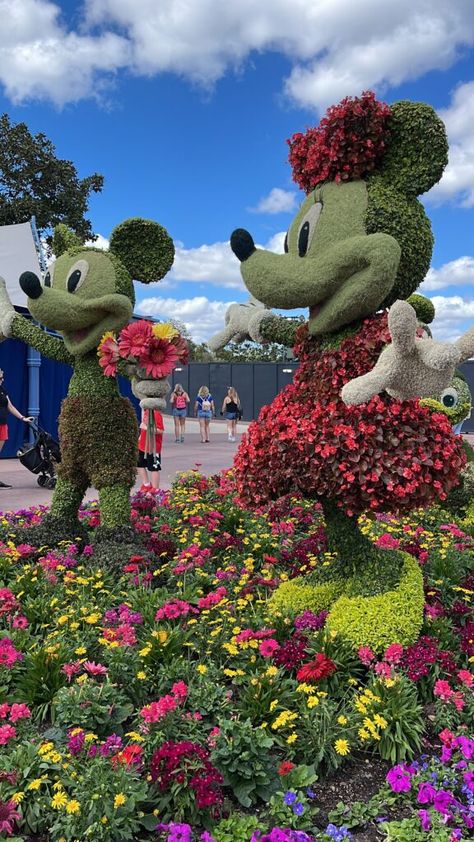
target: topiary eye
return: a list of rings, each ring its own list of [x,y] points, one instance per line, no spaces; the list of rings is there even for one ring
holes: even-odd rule
[[[455,407],[459,401],[459,395],[456,389],[452,387],[449,387],[442,392],[440,401],[445,407],[450,409]]]
[[[45,275],[44,277],[44,281],[43,282],[45,287],[49,287],[49,289],[52,285],[52,274],[50,270],[48,270]]]
[[[316,202],[310,207],[301,223],[298,236],[298,253],[300,257],[304,257],[309,250],[316,226],[320,216],[322,208],[322,202]]]
[[[83,283],[88,273],[89,265],[86,260],[82,259],[76,262],[71,268],[67,277],[67,289],[70,293],[74,293]]]
[[[288,253],[289,250],[288,245],[288,232],[286,232],[284,243],[284,252],[287,253]]]

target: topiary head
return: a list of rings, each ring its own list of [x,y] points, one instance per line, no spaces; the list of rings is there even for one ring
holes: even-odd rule
[[[438,181],[447,162],[447,143],[444,125],[431,107],[422,103],[400,102],[389,107],[376,101],[373,94],[367,93],[360,98],[348,99],[330,109],[317,128],[290,139],[290,160],[294,168],[294,179],[309,193],[288,230],[284,256],[256,249],[251,235],[241,228],[233,232],[230,245],[241,262],[242,275],[250,292],[266,305],[290,309],[305,306],[310,308],[309,331],[314,335],[331,332],[392,303],[398,298],[407,298],[418,286],[429,267],[433,242],[429,220],[417,197]]]
[[[28,306],[34,318],[46,326],[62,333],[67,350],[74,355],[80,356],[95,349],[106,331],[118,331],[130,320],[135,302],[133,279],[148,283],[161,280],[171,267],[174,257],[174,247],[171,238],[162,226],[149,220],[134,218],[119,224],[112,233],[108,251],[82,246],[69,237],[66,229],[55,233],[54,243],[57,258],[45,274],[43,285],[37,276],[28,271],[20,277],[20,285],[28,297]]]

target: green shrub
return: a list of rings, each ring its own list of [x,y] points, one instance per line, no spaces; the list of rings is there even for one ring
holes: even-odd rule
[[[277,778],[274,760],[270,751],[274,744],[274,740],[261,729],[256,728],[249,719],[244,721],[222,720],[219,724],[220,729],[211,756],[212,763],[217,767],[223,776],[225,786],[230,787],[237,800],[245,807],[249,807],[260,798],[266,802]]]
[[[382,653],[392,643],[399,643],[406,646],[412,643],[417,639],[422,625],[424,598],[422,574],[418,562],[411,556],[405,554],[400,582],[397,588],[378,595],[365,597],[358,596],[354,597],[340,596],[330,610],[327,622],[330,631],[339,634],[351,642],[354,647],[369,646],[375,653]]]
[[[268,605],[271,614],[283,613],[288,615],[296,615],[306,610],[317,612],[328,609],[342,592],[343,586],[341,582],[325,582],[318,584],[310,584],[306,578],[298,577],[280,585],[270,599]]]

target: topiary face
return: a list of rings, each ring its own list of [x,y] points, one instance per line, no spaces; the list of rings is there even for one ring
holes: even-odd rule
[[[330,109],[318,130],[308,130],[309,141],[302,135],[295,136],[290,156],[295,167],[295,180],[303,186],[316,185],[303,203],[288,231],[285,256],[256,249],[251,235],[243,229],[235,230],[231,238],[232,249],[241,262],[242,276],[250,292],[267,306],[289,309],[309,306],[309,333],[316,335],[328,333],[411,294],[422,281],[429,267],[433,243],[430,223],[417,197],[438,181],[447,162],[447,143],[444,125],[430,106],[420,103],[401,102],[377,110],[373,97],[365,95],[359,100],[345,100],[335,109]]]
[[[132,277],[147,282],[160,280],[171,267],[174,256],[173,242],[163,227],[149,220],[131,219],[116,227],[111,237],[112,251],[106,252],[102,250],[77,246],[71,248],[71,241],[62,230],[54,242],[58,249],[63,242],[70,249],[60,256],[49,268],[42,284],[37,276],[28,271],[20,277],[20,285],[28,297],[28,307],[34,318],[47,327],[61,333],[68,351],[75,356],[81,356],[95,349],[106,331],[118,331],[127,324],[132,315],[135,300]]]
[[[449,386],[439,395],[435,398],[431,398],[420,401],[420,403],[428,407],[434,412],[440,412],[446,415],[450,421],[453,427],[460,423],[470,416],[471,411],[472,397],[469,386],[465,379],[457,374],[452,380]]]

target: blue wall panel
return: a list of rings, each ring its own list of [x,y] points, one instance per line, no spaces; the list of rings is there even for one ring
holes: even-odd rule
[[[27,358],[27,346],[18,340],[10,339],[0,344],[0,367],[4,372],[5,378],[4,385],[11,402],[22,414],[26,414],[28,407],[28,383],[26,362]],[[8,423],[9,433],[9,438],[0,454],[3,458],[15,456],[17,451],[28,438],[28,428],[9,413]]]

